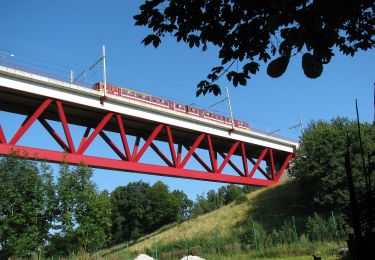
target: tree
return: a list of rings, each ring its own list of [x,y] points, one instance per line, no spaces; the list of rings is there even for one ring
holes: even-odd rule
[[[112,243],[118,243],[132,239],[136,239],[147,231],[146,226],[149,222],[148,214],[150,214],[150,184],[140,181],[131,183],[125,186],[118,187],[112,192],[110,197],[111,205],[111,217],[112,227],[111,231],[112,237]]]
[[[343,118],[337,118],[329,122],[321,121],[311,122],[302,137],[300,147],[297,152],[298,156],[294,160],[293,166],[290,170],[290,174],[296,178],[303,186],[309,199],[306,204],[327,213],[332,210],[342,211],[348,213],[349,211],[349,196],[345,168],[346,135],[348,132],[351,148],[354,184],[360,198],[365,193],[365,183],[363,173],[362,163],[356,122]],[[375,127],[363,122],[361,125],[362,138],[365,155],[370,154],[375,150]]]
[[[200,194],[202,195],[197,195],[197,197],[193,205],[192,210],[192,217],[196,217],[203,214],[207,213],[211,211],[211,207],[210,207],[209,203],[204,194]]]
[[[49,236],[49,232],[54,218],[55,198],[52,170],[43,163],[38,163],[20,158],[16,154],[0,158],[0,259],[6,259],[12,256],[27,256],[38,251],[44,244]]]
[[[230,185],[220,187],[218,191],[213,190],[209,190],[206,195],[202,194],[197,196],[196,200],[192,207],[191,211],[191,215],[194,217],[210,212],[230,203],[234,201],[241,196],[245,196],[244,192],[250,192],[255,188],[241,188],[240,186],[232,184],[228,184]],[[244,198],[239,198],[242,199]]]
[[[236,198],[242,194],[243,194],[243,192],[240,186],[234,184],[230,184],[226,186],[221,186],[223,187],[219,188],[218,193],[223,197],[223,201],[225,205],[229,204],[230,203],[236,199]]]
[[[178,219],[179,209],[180,204],[174,196],[170,193],[167,185],[160,181],[159,181],[150,187],[150,202],[149,223],[150,231],[155,230],[167,224],[173,223]]]
[[[111,194],[111,214],[112,228],[111,232],[112,236],[112,243],[118,243],[138,238],[142,235],[153,231],[165,225],[178,221],[182,221],[189,217],[191,213],[192,201],[188,199],[185,193],[179,190],[170,191],[167,185],[160,181],[157,182],[151,186],[147,183],[140,181],[127,184],[126,186],[117,187]]]
[[[217,192],[214,190],[209,190],[207,193],[207,199],[210,211],[216,210],[226,204],[224,202],[224,197],[222,193]]]
[[[252,1],[244,0],[185,1],[173,0],[148,0],[140,6],[140,13],[134,16],[136,25],[150,27],[153,33],[144,38],[142,42],[146,45],[152,44],[156,48],[161,42],[161,38],[169,34],[176,38],[178,42],[182,41],[188,44],[190,48],[196,47],[206,51],[209,46],[214,46],[219,49],[218,55],[221,60],[221,64],[213,68],[207,76],[207,80],[202,80],[197,87],[197,96],[203,93],[212,92],[216,95],[221,93],[216,80],[224,75],[232,82],[234,86],[247,84],[247,79],[259,71],[260,62],[266,63],[273,59],[268,65],[267,72],[271,77],[279,77],[284,73],[291,58],[296,55],[302,53],[302,67],[306,76],[310,78],[315,78],[320,76],[323,70],[323,65],[328,64],[334,55],[334,51],[353,56],[357,51],[372,49],[374,45],[375,20],[373,0],[357,0],[349,1],[333,0],[329,1],[287,0],[256,0]],[[235,62],[241,62],[242,71],[229,70]]]
[[[192,205],[193,207],[193,201],[188,198],[188,197],[183,191],[179,190],[174,190],[172,193],[173,198],[177,201],[178,207],[179,208],[177,220],[180,221],[188,219],[191,215]]]
[[[61,255],[66,255],[81,249],[91,252],[101,248],[107,242],[110,228],[110,205],[108,191],[99,192],[95,184],[90,180],[93,174],[92,169],[84,165],[72,167],[64,163],[60,167],[60,175],[57,182],[57,189],[59,205],[59,212],[56,219],[58,225],[56,226],[58,233],[51,239],[51,243],[48,249],[49,254],[57,253]]]

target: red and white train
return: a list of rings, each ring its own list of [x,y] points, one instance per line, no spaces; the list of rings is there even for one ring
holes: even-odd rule
[[[229,126],[232,126],[232,122],[231,118],[227,117],[217,114],[195,107],[182,104],[172,101],[161,98],[138,92],[125,88],[113,85],[106,83],[106,93],[113,95],[120,96],[129,99],[134,100],[164,108],[175,111],[206,119]],[[243,121],[238,120],[234,120],[234,127],[246,130],[250,130],[248,123]],[[104,82],[99,82],[94,84],[92,88],[98,91],[104,91]]]

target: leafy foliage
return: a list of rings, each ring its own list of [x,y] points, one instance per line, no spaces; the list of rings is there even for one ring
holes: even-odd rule
[[[294,161],[294,166],[290,169],[290,174],[295,177],[305,189],[306,193],[306,203],[311,206],[329,213],[329,211],[334,210],[348,212],[349,200],[349,195],[344,164],[344,155],[346,148],[346,134],[348,133],[351,145],[352,162],[354,183],[359,197],[363,195],[365,188],[359,142],[356,122],[343,118],[337,118],[329,122],[322,121],[312,122],[306,130],[302,137],[300,149],[297,151],[298,156]],[[361,127],[365,155],[370,154],[375,150],[375,127],[364,122]]]
[[[244,194],[252,191],[256,189],[252,186],[244,186],[242,189],[239,185],[229,184],[229,185],[220,187],[218,191],[212,190],[208,191],[206,197],[204,194],[198,195],[196,200],[192,208],[192,216],[194,217],[210,212],[230,203],[237,200],[237,203],[245,202],[247,199]]]
[[[338,232],[335,228],[335,227],[330,220],[324,218],[324,217],[314,213],[313,217],[308,217],[306,225],[307,237],[312,241],[333,241],[336,239],[335,236]]]
[[[234,86],[247,84],[247,80],[259,70],[260,62],[266,63],[275,57],[268,67],[267,72],[272,77],[279,77],[285,72],[290,58],[301,52],[305,53],[302,58],[302,64],[305,75],[310,78],[316,78],[322,73],[324,64],[328,64],[334,55],[334,50],[353,56],[357,51],[370,49],[374,47],[375,18],[373,1],[369,0],[343,1],[338,0],[324,1],[293,0],[271,1],[258,0],[254,1],[240,1],[228,0],[206,1],[151,0],[147,0],[140,7],[140,13],[134,16],[136,25],[149,27],[154,32],[141,41],[146,45],[151,43],[156,47],[161,43],[161,38],[171,34],[178,42],[183,41],[191,48],[196,47],[206,51],[209,45],[213,45],[219,49],[218,55],[221,60],[221,66],[215,67],[207,77],[208,80],[203,80],[198,84],[197,95],[204,94],[211,92],[216,95],[220,94],[220,87],[214,82],[225,74]],[[243,64],[242,71],[228,71],[236,60]],[[222,65],[230,64],[225,70]]]
[[[149,222],[148,225],[151,230],[155,230],[167,224],[172,223],[177,220],[179,211],[179,205],[175,197],[170,193],[167,185],[160,181],[159,181],[150,187],[150,210],[146,213],[148,213]]]
[[[76,167],[70,167],[66,164],[60,165],[60,175],[57,182],[57,188],[59,207],[56,218],[56,227],[58,232],[52,237],[49,247],[47,249],[47,254],[51,255],[56,254],[63,255],[67,255],[73,252],[77,252],[81,249],[91,252],[105,245],[108,240],[110,228],[110,206],[109,195],[107,191],[99,192],[91,179],[93,173],[91,168],[84,165],[80,165]]]
[[[131,183],[125,186],[117,187],[111,194],[111,205],[112,211],[111,215],[112,225],[112,243],[117,243],[138,238],[142,235],[155,230],[167,224],[185,219],[190,216],[190,209],[193,202],[181,191],[175,190],[170,192],[168,186],[160,181],[151,186],[147,183],[140,181]]]
[[[147,209],[150,209],[149,192],[150,187],[148,183],[141,182],[130,183],[126,186],[117,187],[111,194],[111,202],[112,242],[115,243],[124,241],[138,237],[146,232],[144,224],[148,222],[147,215]]]
[[[176,200],[179,209],[177,221],[182,221],[188,219],[191,215],[191,210],[193,205],[193,201],[191,201],[188,197],[183,191],[179,190],[174,190],[172,193],[172,195]]]
[[[52,171],[44,163],[38,163],[21,159],[15,156],[8,156],[0,158],[0,259],[6,259],[12,256],[27,256],[41,248],[48,237],[48,233],[53,221],[55,204],[55,196]]]

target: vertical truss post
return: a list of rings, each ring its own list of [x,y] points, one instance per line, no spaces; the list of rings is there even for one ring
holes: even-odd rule
[[[67,121],[63,108],[61,101],[57,100],[56,103],[58,110],[59,115],[64,132],[68,143],[69,149],[70,152],[75,153],[75,149],[73,141],[71,135],[68,125]]]
[[[132,156],[132,161],[133,161],[138,152],[140,141],[141,137],[140,136],[136,136],[136,138],[133,149]]]
[[[80,144],[78,148],[78,152],[80,150],[82,146],[86,141],[90,132],[91,128],[92,127],[87,126],[82,138]]]
[[[218,173],[217,168],[217,158],[216,151],[214,149],[212,142],[211,135],[207,135],[207,139],[209,148],[209,152],[212,168],[213,172]]]
[[[273,151],[271,148],[269,151],[270,156],[271,170],[271,175],[273,180],[275,180],[276,175],[275,168],[273,153]]]
[[[169,148],[171,153],[172,159],[174,166],[177,166],[178,162],[176,155],[175,148],[174,149],[174,144],[172,135],[171,130],[169,125],[166,125],[166,128],[168,139]]]
[[[6,144],[7,142],[6,143],[6,138],[2,128],[0,123],[0,143]]]
[[[248,176],[249,174],[249,170],[247,161],[247,157],[246,150],[244,142],[241,142],[242,160],[244,171],[245,176]]]
[[[177,160],[177,163],[176,167],[179,168],[181,163],[182,151],[182,144],[178,144]]]
[[[131,160],[131,156],[132,158],[130,151],[126,136],[126,135],[123,123],[121,116],[122,115],[116,114],[116,116],[117,122],[119,127],[120,135],[123,145],[126,156],[129,159],[127,160]]]

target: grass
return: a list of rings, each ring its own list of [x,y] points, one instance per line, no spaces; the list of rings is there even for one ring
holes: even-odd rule
[[[195,247],[201,255],[207,259],[219,259],[217,253],[214,243],[214,236],[219,232],[222,238],[233,236],[233,232],[240,232],[243,228],[245,223],[250,220],[254,220],[262,225],[265,229],[269,231],[273,228],[278,228],[283,224],[285,220],[290,220],[293,215],[296,220],[297,231],[302,232],[304,227],[298,220],[306,220],[307,216],[313,214],[310,210],[304,207],[304,192],[295,181],[290,181],[271,187],[262,188],[247,195],[247,200],[240,204],[232,203],[207,214],[191,219],[179,224],[172,224],[164,227],[135,241],[131,241],[128,245],[122,244],[100,251],[99,255],[109,260],[114,259],[123,259],[129,251],[133,256],[142,253],[153,254],[155,241],[158,245],[159,249],[159,256],[165,251],[167,257],[160,259],[179,259],[178,257],[174,257],[170,251],[179,251],[178,255],[185,255],[186,251],[186,247]],[[256,256],[269,257],[284,257],[271,259],[312,259],[312,254],[317,251],[324,252],[324,259],[338,259],[331,257],[340,245],[342,247],[346,245],[308,243],[306,241],[299,244],[298,250],[291,249],[289,245],[278,245],[272,248],[262,249],[256,255],[254,250],[245,249],[238,245],[236,250],[231,250],[235,255],[221,255],[219,260],[226,259],[257,259]],[[229,244],[222,244],[222,252],[225,252],[225,247],[229,247]],[[228,243],[228,241],[223,239],[223,243]],[[242,253],[247,251],[250,253]]]
[[[220,257],[220,260],[247,260],[251,259],[255,260],[259,259],[264,260],[307,260],[312,260],[312,256],[311,255],[305,256],[294,256],[288,257],[264,258],[249,258],[249,255],[245,254],[241,254],[243,255],[225,256]],[[326,256],[322,258],[325,260],[337,260],[337,257],[335,256]],[[217,256],[210,256],[205,259],[208,260],[214,259],[216,260],[218,259]]]
[[[190,239],[198,235],[207,234],[211,234],[215,232],[216,228],[220,228],[221,232],[226,233],[238,223],[242,221],[247,215],[249,208],[249,203],[245,203],[237,205],[234,202],[221,208],[211,212],[186,221],[178,225],[171,225],[166,228],[164,227],[131,243],[128,250],[135,251],[141,251],[145,248],[150,247],[154,242],[154,238],[158,241],[163,241],[163,243],[167,243],[182,239]],[[125,244],[121,244],[112,248],[102,251],[100,255],[107,255],[109,252],[114,253],[119,250],[124,250],[126,246]],[[248,200],[251,200],[265,190],[261,189],[254,192],[248,195]]]

